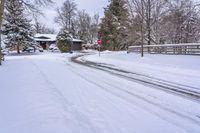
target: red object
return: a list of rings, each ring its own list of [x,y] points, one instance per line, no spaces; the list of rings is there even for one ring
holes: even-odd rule
[[[100,39],[98,39],[97,42],[99,45],[102,44],[102,40]]]

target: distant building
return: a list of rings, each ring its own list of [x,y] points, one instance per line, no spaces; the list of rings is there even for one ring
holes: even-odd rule
[[[73,39],[73,43],[71,47],[72,52],[73,51],[77,51],[82,50],[82,47],[83,41],[78,39]]]
[[[38,42],[41,47],[46,50],[48,49],[51,44],[56,44],[56,36],[58,35],[54,34],[36,34],[34,38],[35,38],[36,42]]]
[[[56,44],[56,40],[57,34],[36,34],[34,38],[35,38],[36,42],[38,42],[41,47],[46,50],[48,50],[49,46],[52,44]],[[73,43],[71,47],[71,50],[74,51],[82,50],[82,45],[83,41],[78,39],[73,39]]]

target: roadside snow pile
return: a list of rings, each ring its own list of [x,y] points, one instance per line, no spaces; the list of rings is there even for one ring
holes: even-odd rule
[[[140,54],[133,54],[135,53],[128,54],[125,52],[111,52],[105,51],[107,52],[102,52],[100,57],[99,58],[98,54],[85,56],[83,59],[95,62],[109,64],[113,67],[114,67],[137,73],[143,74],[161,79],[179,83],[199,88],[200,86],[200,81],[199,83],[200,75],[200,60],[199,56],[194,56],[172,55],[154,55],[146,54],[144,58],[140,58]]]

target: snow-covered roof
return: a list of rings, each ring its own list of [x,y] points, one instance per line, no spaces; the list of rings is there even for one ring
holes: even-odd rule
[[[35,36],[35,40],[38,41],[56,41],[57,34],[36,34]],[[78,39],[73,39],[73,42],[84,42],[82,40]]]
[[[38,41],[56,41],[57,34],[36,34],[35,36],[35,40]]]

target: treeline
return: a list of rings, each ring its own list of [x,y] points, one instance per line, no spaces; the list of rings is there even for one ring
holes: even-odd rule
[[[119,50],[126,49],[128,45],[140,45],[141,43],[150,45],[153,44],[179,43],[194,43],[200,41],[200,4],[192,0],[110,0],[108,5],[105,10],[105,15],[100,26],[100,33],[102,37],[103,43],[103,48],[111,50]]]
[[[59,24],[62,28],[60,32],[67,31],[75,38],[80,39],[84,41],[84,43],[91,43],[91,44],[95,43],[97,37],[99,26],[99,14],[97,13],[92,16],[84,10],[78,10],[77,5],[74,0],[66,0],[60,8],[57,8],[57,17],[55,18],[55,22]]]

